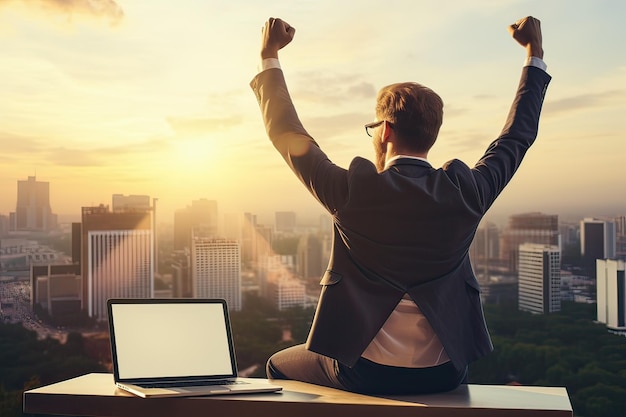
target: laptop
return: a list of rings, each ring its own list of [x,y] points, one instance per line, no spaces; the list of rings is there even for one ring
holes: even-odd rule
[[[144,398],[216,395],[223,394],[273,392],[283,389],[263,379],[247,378],[238,378],[230,324],[226,301],[221,299],[108,299],[107,304],[114,379],[118,388]]]

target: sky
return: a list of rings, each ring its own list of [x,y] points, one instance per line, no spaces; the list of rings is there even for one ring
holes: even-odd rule
[[[541,20],[546,61],[551,77],[537,139],[515,177],[486,216],[498,221],[509,214],[536,211],[576,220],[583,216],[605,217],[626,214],[625,170],[626,158],[626,33],[623,29],[626,3],[621,0],[473,0],[364,0],[357,2],[331,0],[271,1],[245,0],[0,0],[0,215],[15,211],[17,182],[32,176],[49,183],[52,211],[62,216],[79,216],[80,207],[111,203],[111,194],[148,195],[159,200],[160,221],[172,222],[174,211],[202,198],[217,200],[220,213],[253,212],[269,222],[275,211],[297,211],[301,217],[321,215],[322,211],[295,178],[267,139],[256,100],[249,86],[258,66],[261,28],[268,17],[281,17],[297,29],[294,41],[279,54],[294,103],[305,126],[334,163],[346,167],[354,156],[373,158],[372,144],[362,125],[374,120],[374,103],[377,89],[398,81],[416,81],[433,88],[444,100],[444,123],[429,159],[435,168],[456,157],[472,166],[501,131],[518,82],[526,51],[509,36],[506,26],[529,14]]]

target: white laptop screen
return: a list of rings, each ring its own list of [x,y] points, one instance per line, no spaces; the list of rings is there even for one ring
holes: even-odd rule
[[[112,335],[114,339],[118,375],[121,380],[131,379],[170,378],[178,377],[185,378],[196,376],[233,376],[236,371],[231,360],[227,323],[221,303],[115,303],[111,305]]]

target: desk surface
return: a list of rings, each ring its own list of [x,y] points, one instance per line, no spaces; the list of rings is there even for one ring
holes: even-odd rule
[[[256,417],[273,416],[285,416],[312,417],[340,415],[344,413],[357,414],[361,417],[384,415],[388,417],[403,416],[419,417],[424,416],[523,416],[570,417],[574,414],[565,388],[555,387],[546,387],[478,385],[463,385],[453,391],[440,394],[408,396],[366,396],[294,381],[275,381],[284,388],[278,393],[225,395],[205,397],[142,399],[117,389],[114,384],[112,374],[93,373],[24,392],[24,412],[31,413],[89,416],[133,417],[142,416],[188,416],[229,415],[234,417],[252,415]]]

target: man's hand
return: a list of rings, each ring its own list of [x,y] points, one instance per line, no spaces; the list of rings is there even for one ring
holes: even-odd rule
[[[270,58],[278,58],[278,51],[291,42],[295,34],[295,29],[287,23],[277,18],[269,18],[262,29],[261,59]]]
[[[543,59],[542,38],[540,23],[538,19],[529,16],[519,20],[508,27],[508,29],[514,39],[519,43],[526,48],[529,57],[532,56]]]

